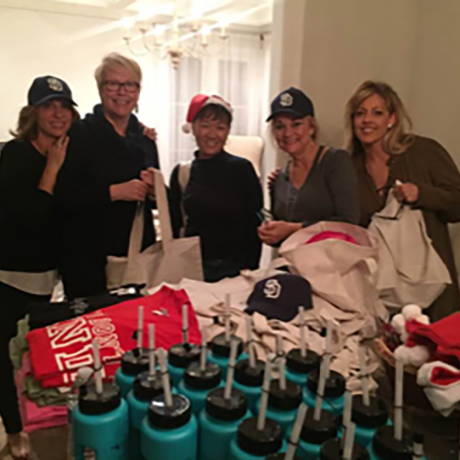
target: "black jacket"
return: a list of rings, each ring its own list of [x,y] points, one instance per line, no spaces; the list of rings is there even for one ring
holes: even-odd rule
[[[120,136],[105,117],[101,105],[96,105],[93,114],[88,114],[85,119],[73,125],[70,134],[70,141],[66,159],[59,175],[55,193],[62,217],[60,266],[66,282],[71,277],[79,278],[85,273],[82,283],[90,285],[94,280],[95,285],[87,290],[84,286],[78,286],[78,296],[90,295],[99,292],[105,285],[105,264],[107,255],[126,256],[131,229],[137,206],[137,202],[110,201],[110,185],[126,182],[140,177],[140,172],[148,167],[160,168],[156,144],[143,135],[143,129],[135,116],[131,116],[125,137]],[[147,200],[144,207],[145,223],[143,247],[151,245],[155,239],[151,210],[153,203]]]
[[[38,273],[47,271],[56,268],[56,228],[53,196],[37,188],[46,165],[46,159],[29,141],[13,140],[5,145],[0,156],[0,270]]]
[[[200,235],[203,260],[222,260],[233,261],[240,264],[241,269],[245,268],[254,269],[258,267],[261,251],[261,242],[257,233],[257,228],[260,223],[257,214],[263,206],[263,198],[260,182],[251,163],[247,160],[223,151],[210,159],[196,159],[192,162],[189,180],[183,197],[178,179],[179,165],[172,172],[170,183],[170,200],[171,216],[174,233],[177,238],[182,225],[181,202],[183,201],[187,217],[186,236]]]

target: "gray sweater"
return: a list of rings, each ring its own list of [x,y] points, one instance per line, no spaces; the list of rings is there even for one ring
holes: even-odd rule
[[[306,227],[322,221],[335,221],[359,224],[359,203],[357,178],[351,157],[346,151],[331,148],[320,158],[320,147],[308,176],[302,186],[297,190],[291,183],[289,177],[289,162],[280,173],[273,185],[271,193],[272,213],[275,220],[281,220],[289,222],[302,223]]]

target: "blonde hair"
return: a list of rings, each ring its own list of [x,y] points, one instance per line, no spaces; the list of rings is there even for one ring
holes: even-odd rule
[[[16,131],[10,130],[10,134],[17,139],[29,141],[36,139],[38,132],[38,110],[39,106],[26,106],[21,109],[18,120],[17,124]],[[80,119],[80,115],[72,105],[70,109],[72,113],[72,122],[78,121]]]
[[[115,52],[111,53],[104,58],[101,63],[97,68],[95,72],[95,78],[97,82],[98,88],[101,89],[105,81],[107,72],[111,69],[115,67],[121,67],[125,69],[132,74],[139,84],[142,82],[142,71],[138,63],[134,60],[130,58],[124,56]]]
[[[390,114],[395,114],[395,122],[391,128],[387,132],[383,140],[383,149],[389,154],[402,154],[414,141],[415,136],[410,133],[412,126],[412,122],[400,98],[390,85],[385,83],[368,80],[361,84],[346,105],[345,119],[346,135],[346,150],[352,154],[363,153],[363,148],[361,143],[354,132],[354,116],[357,110],[363,101],[369,97],[375,94],[379,95],[385,101],[386,107]]]

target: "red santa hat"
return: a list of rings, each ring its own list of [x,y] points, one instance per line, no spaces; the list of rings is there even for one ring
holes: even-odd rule
[[[191,125],[194,120],[200,111],[207,105],[212,104],[219,105],[226,109],[231,115],[232,111],[232,107],[229,103],[219,96],[215,95],[207,96],[209,95],[198,94],[192,98],[189,107],[186,118],[186,123],[182,127],[183,132],[187,133],[191,133]]]

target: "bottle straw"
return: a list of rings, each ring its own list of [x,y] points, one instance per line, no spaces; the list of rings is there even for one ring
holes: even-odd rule
[[[188,343],[188,329],[189,331],[188,322],[188,305],[182,305],[182,325],[183,343],[186,344]]]
[[[330,375],[330,369],[332,350],[332,333],[333,325],[332,320],[328,320],[327,323],[326,343],[325,348],[325,354],[323,360],[327,361],[327,370],[326,379],[328,379]]]
[[[342,439],[341,437],[342,449],[344,446],[346,433],[349,425],[351,423],[352,417],[352,395],[351,391],[347,390],[346,389],[345,396],[345,400],[343,416],[342,421]]]
[[[366,361],[366,350],[362,344],[359,348],[359,357],[360,365],[361,379],[363,394],[363,402],[365,406],[369,407],[370,405],[369,383],[368,379]]]
[[[226,342],[230,342],[231,335],[230,332],[230,294],[226,294],[225,297],[225,340]]]
[[[305,418],[307,413],[308,407],[306,404],[302,403],[299,408],[296,416],[288,446],[284,460],[294,460],[295,453],[297,445],[299,441],[300,435]]]
[[[300,348],[301,356],[302,358],[306,358],[307,354],[306,335],[305,318],[305,311],[304,307],[299,307],[300,325]]]
[[[252,337],[252,320],[251,316],[247,315],[246,318],[247,340],[248,355],[249,359],[249,364],[250,368],[254,369],[256,366],[256,360],[253,340]]]
[[[286,375],[285,371],[286,367],[286,359],[283,355],[283,357],[279,358],[279,365],[278,369],[279,375],[280,389],[284,391],[286,390]]]
[[[143,306],[139,306],[138,311],[138,318],[137,339],[137,348],[140,354],[142,350],[143,340],[143,318],[144,308]]]
[[[342,459],[345,460],[352,460],[354,442],[356,425],[354,423],[350,423],[347,429],[345,443],[343,451]]]
[[[166,352],[162,347],[158,351],[158,357],[160,364],[162,383],[165,399],[165,403],[168,408],[172,407],[173,403],[172,395],[171,391],[170,382],[168,376],[166,361]]]
[[[231,397],[231,391],[233,383],[234,373],[237,351],[238,344],[237,340],[231,340],[230,347],[230,356],[228,366],[226,384],[224,392],[224,399],[228,401]]]
[[[262,432],[265,428],[266,416],[267,407],[268,403],[270,386],[271,370],[271,360],[274,358],[271,354],[267,356],[267,360],[265,365],[264,378],[262,389],[262,393],[258,418],[257,425],[257,429]]]
[[[154,378],[155,378],[156,373],[155,354],[155,350],[154,329],[154,324],[149,324],[149,378],[153,379]]]
[[[396,359],[396,373],[395,396],[395,401],[394,424],[394,438],[399,441],[401,441],[403,437],[403,390],[404,364],[400,359]]]
[[[203,326],[203,328],[201,332],[202,336],[202,340],[200,358],[200,369],[201,373],[206,371],[207,359],[207,333],[205,328]]]
[[[316,402],[314,414],[314,420],[319,421],[321,417],[322,405],[327,377],[326,376],[329,371],[328,364],[327,360],[323,360],[321,364],[320,373],[320,377],[317,392]]]
[[[95,338],[92,343],[93,347],[94,367],[95,385],[97,394],[100,395],[103,393],[103,385],[101,371],[101,361],[99,348],[99,344]]]

